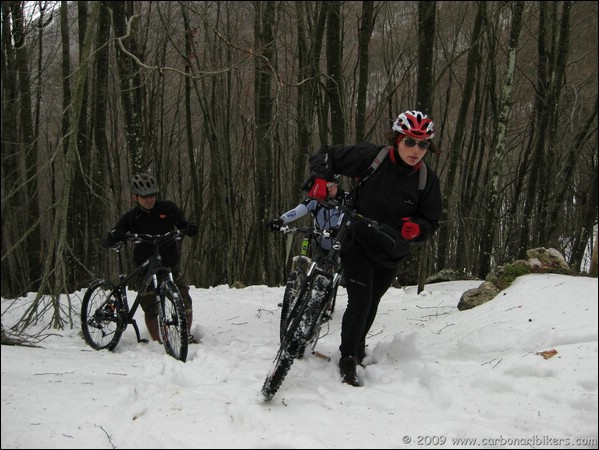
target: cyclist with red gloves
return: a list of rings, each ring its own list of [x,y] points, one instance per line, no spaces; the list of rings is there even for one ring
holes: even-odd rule
[[[430,239],[437,229],[442,206],[439,180],[436,174],[424,165],[423,158],[429,149],[435,153],[440,150],[430,141],[434,136],[434,123],[428,116],[418,111],[406,111],[398,116],[389,135],[389,152],[373,173],[353,190],[353,207],[359,214],[381,223],[384,234],[369,226],[366,221],[355,221],[343,244],[341,257],[348,296],[348,303],[342,322],[339,368],[343,382],[355,386],[361,386],[355,368],[365,357],[366,337],[375,319],[380,300],[390,286],[402,261],[408,256],[412,242]],[[363,176],[384,147],[368,143],[362,143],[351,146],[324,147],[311,156],[309,162],[313,183],[308,196],[321,200],[326,199],[326,184],[336,173],[356,178]],[[426,185],[420,186],[420,169],[427,170]],[[395,238],[393,244],[388,237]]]

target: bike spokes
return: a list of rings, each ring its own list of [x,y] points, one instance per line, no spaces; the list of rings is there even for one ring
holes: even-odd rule
[[[184,362],[186,361],[188,349],[188,335],[186,315],[185,309],[181,295],[174,283],[168,281],[161,284],[161,302],[159,316],[159,327],[162,341],[166,351],[169,355]]]
[[[83,298],[81,312],[81,324],[84,337],[87,343],[94,349],[105,349],[112,350],[118,343],[124,329],[124,323],[119,311],[121,303],[119,298],[114,294],[114,285],[108,281],[100,280],[89,287]]]

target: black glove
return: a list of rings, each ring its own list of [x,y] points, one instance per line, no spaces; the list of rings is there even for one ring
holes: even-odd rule
[[[284,223],[282,219],[278,218],[277,219],[273,219],[268,222],[268,227],[271,232],[279,232]]]
[[[119,231],[115,229],[113,229],[104,236],[101,241],[101,245],[104,247],[113,247],[122,241],[124,237],[124,234]]]
[[[186,234],[191,237],[197,235],[199,228],[197,224],[195,223],[189,223],[186,228],[185,231]]]

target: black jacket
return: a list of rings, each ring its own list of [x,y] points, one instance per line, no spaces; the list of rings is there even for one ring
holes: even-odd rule
[[[123,215],[118,221],[114,229],[121,233],[127,232],[145,234],[163,234],[175,230],[174,228],[183,229],[187,228],[188,222],[179,208],[173,201],[157,201],[151,210],[144,210],[138,205]],[[180,255],[179,242],[172,240],[167,242],[162,243],[160,253],[162,257],[162,263],[168,267],[176,267],[179,263]],[[153,252],[153,248],[150,244],[140,243],[135,245],[134,254],[134,260],[137,265],[141,264],[151,256]]]
[[[441,212],[441,197],[439,179],[431,169],[427,168],[427,181],[423,191],[419,191],[418,186],[419,181],[418,170],[420,166],[411,167],[404,163],[394,149],[394,154],[388,156],[370,177],[352,193],[354,200],[353,206],[357,212],[382,224],[385,232],[394,238],[395,246],[389,239],[368,226],[366,222],[355,222],[344,245],[358,245],[366,255],[385,267],[397,267],[410,251],[410,242],[401,238],[402,218],[409,218],[420,225],[421,234],[415,241],[421,241],[431,238],[438,227],[438,222]],[[311,156],[309,161],[311,176],[331,180],[334,174],[342,174],[353,178],[362,176],[383,147],[367,143],[350,146],[327,147],[319,150]]]

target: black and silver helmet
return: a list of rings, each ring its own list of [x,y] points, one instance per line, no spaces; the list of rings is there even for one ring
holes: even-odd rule
[[[153,176],[148,174],[142,173],[134,176],[131,185],[131,190],[133,194],[140,195],[148,195],[158,193],[159,189],[156,181]]]

